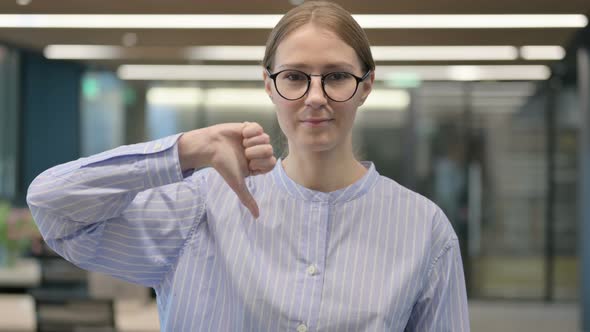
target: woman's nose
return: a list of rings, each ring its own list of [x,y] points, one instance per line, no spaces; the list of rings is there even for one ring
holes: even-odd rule
[[[308,93],[305,101],[306,105],[316,108],[326,104],[327,102],[327,97],[323,91],[321,77],[317,76],[312,76]]]

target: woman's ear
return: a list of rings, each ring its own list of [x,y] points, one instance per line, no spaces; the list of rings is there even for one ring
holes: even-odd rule
[[[375,76],[375,72],[373,69],[366,80],[361,84],[361,101],[360,105],[364,104],[365,101],[369,95],[372,90],[372,89],[374,82]]]
[[[263,78],[264,82],[265,90],[267,94],[273,103],[274,103],[273,96],[272,83],[272,79],[270,79],[266,70],[263,70]]]

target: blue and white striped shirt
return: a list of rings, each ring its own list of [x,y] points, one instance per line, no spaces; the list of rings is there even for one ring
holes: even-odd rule
[[[442,211],[429,200],[378,174],[373,164],[365,163],[368,170],[364,177],[348,187],[327,194],[299,186],[286,175],[279,161],[271,173],[247,178],[247,185],[260,206],[260,218],[255,220],[218,173],[209,168],[184,176],[179,166],[176,135],[155,141],[126,146],[54,167],[39,175],[30,186],[27,199],[39,228],[48,244],[66,259],[85,269],[102,272],[156,289],[161,331],[469,331],[469,325],[464,278],[457,237]]]

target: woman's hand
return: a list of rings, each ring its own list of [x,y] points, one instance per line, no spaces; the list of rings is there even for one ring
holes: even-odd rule
[[[216,169],[236,194],[240,200],[251,212],[256,219],[260,216],[258,206],[248,189],[245,182],[245,176],[262,174],[271,171],[276,163],[269,137],[258,123],[225,123],[184,133],[179,140],[179,157],[182,170],[195,169],[210,166]]]

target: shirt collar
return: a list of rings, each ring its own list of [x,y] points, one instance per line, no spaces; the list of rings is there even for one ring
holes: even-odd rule
[[[373,163],[368,161],[360,162],[367,170],[363,177],[347,187],[331,192],[323,192],[310,189],[303,186],[292,180],[286,173],[282,165],[281,159],[279,157],[272,172],[273,178],[276,184],[290,195],[297,199],[307,201],[335,203],[349,201],[361,196],[365,194],[376,182],[379,177],[379,173],[377,172]]]

